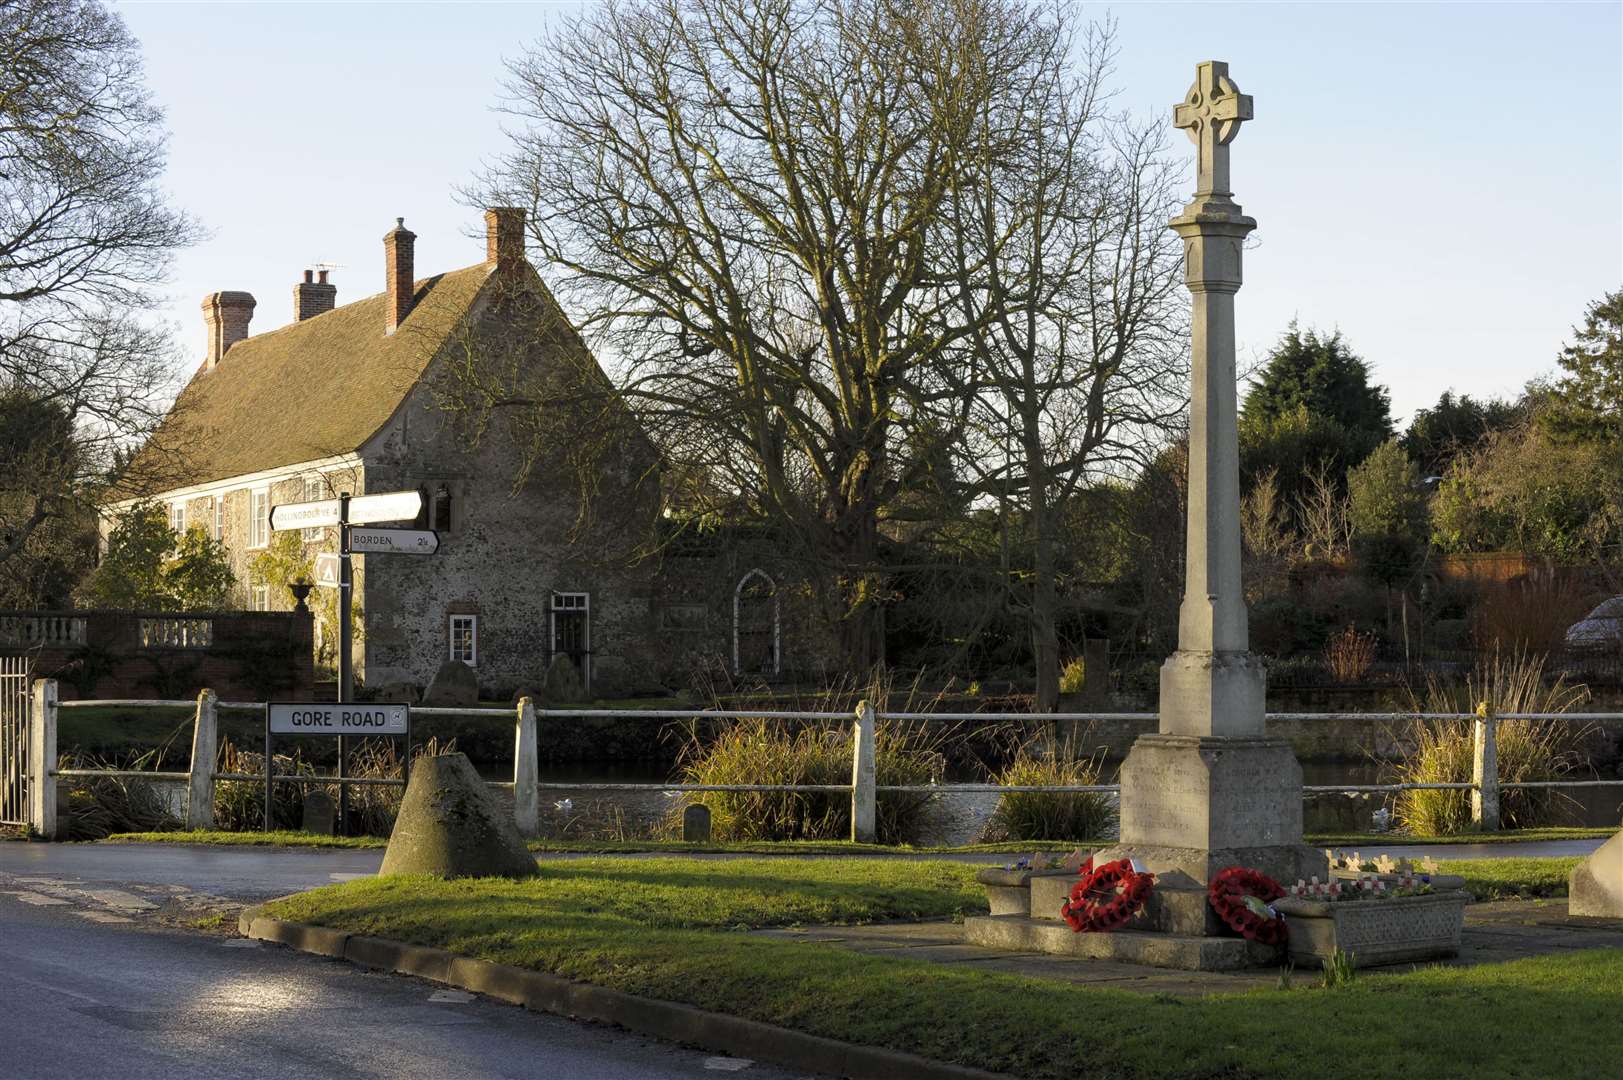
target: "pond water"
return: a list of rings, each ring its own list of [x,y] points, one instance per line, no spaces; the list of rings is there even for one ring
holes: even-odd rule
[[[544,831],[553,836],[635,839],[650,834],[680,802],[659,792],[597,792],[578,790],[543,790],[541,802]],[[1389,804],[1384,793],[1332,793],[1304,796],[1304,824],[1306,832],[1372,831],[1375,811]],[[977,841],[997,803],[996,794],[966,793],[942,796],[932,810],[927,835],[919,839],[924,843],[961,844]],[[1623,787],[1567,789],[1555,795],[1551,825],[1615,827],[1623,820]],[[576,762],[544,765],[539,772],[542,783],[661,783],[672,779],[666,770],[653,764]],[[1371,762],[1303,762],[1304,785],[1363,785],[1383,782],[1378,765]],[[1115,782],[1119,763],[1109,763],[1105,782]],[[985,782],[981,776],[953,776],[952,780]],[[490,771],[486,771],[490,779],[510,779]]]

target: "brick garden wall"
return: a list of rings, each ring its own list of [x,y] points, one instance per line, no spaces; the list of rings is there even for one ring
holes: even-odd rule
[[[206,686],[226,700],[307,700],[313,692],[312,616],[307,612],[205,612],[201,613],[72,611],[68,612],[0,612],[0,655],[30,656],[35,676],[58,679],[62,700],[129,698],[189,698]]]

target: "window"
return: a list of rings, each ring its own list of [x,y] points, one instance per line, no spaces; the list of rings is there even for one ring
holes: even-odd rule
[[[780,636],[780,610],[775,583],[763,570],[756,568],[745,574],[736,585],[733,608],[733,654],[734,672],[741,674],[778,675],[781,667]]]
[[[251,494],[248,548],[258,548],[267,546],[269,541],[269,526],[270,494],[268,488],[254,489]]]
[[[186,505],[178,502],[171,505],[170,525],[173,531],[179,536],[184,536],[186,529]]]
[[[590,655],[589,598],[588,593],[553,593],[551,605],[551,624],[552,656],[566,655],[577,669],[584,687],[590,689]]]
[[[225,496],[223,493],[212,498],[213,538],[216,542],[223,542],[224,508]]]
[[[309,502],[319,501],[326,497],[325,487],[321,477],[305,477],[303,489],[302,501]],[[323,535],[323,527],[301,529],[302,538],[307,541],[319,541]]]
[[[270,611],[270,590],[268,585],[262,584],[256,584],[251,587],[251,610],[258,611]]]
[[[446,485],[442,483],[435,488],[430,500],[429,528],[443,535],[451,530],[452,519],[451,512],[451,495]]]
[[[449,615],[449,659],[462,662],[471,667],[477,667],[478,641],[478,615]]]

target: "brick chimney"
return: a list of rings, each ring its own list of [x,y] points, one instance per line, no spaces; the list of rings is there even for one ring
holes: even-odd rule
[[[391,334],[408,317],[412,305],[414,290],[414,243],[416,235],[404,227],[403,218],[397,218],[397,226],[384,236],[387,304],[385,334]]]
[[[328,271],[324,269],[319,271],[319,281],[313,281],[313,271],[308,269],[303,272],[303,281],[294,286],[294,311],[295,321],[301,321],[334,309],[336,297],[336,287],[327,281]]]
[[[204,365],[204,370],[212,370],[234,344],[249,336],[248,328],[256,303],[251,293],[236,291],[223,291],[205,296],[202,303],[207,333],[207,350]]]
[[[487,261],[501,269],[516,265],[524,259],[525,241],[524,233],[525,221],[525,212],[522,208],[494,207],[486,210],[485,219],[487,230]]]

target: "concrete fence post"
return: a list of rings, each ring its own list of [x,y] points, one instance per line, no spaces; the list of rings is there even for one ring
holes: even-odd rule
[[[876,712],[870,702],[862,701],[856,710],[853,732],[853,763],[851,809],[852,841],[872,843],[877,840],[877,828],[875,739]]]
[[[533,837],[539,834],[538,737],[536,709],[530,697],[521,697],[517,706],[514,766],[514,787],[515,819],[518,830],[524,836]]]
[[[28,737],[28,782],[29,826],[32,832],[48,840],[55,840],[57,832],[57,782],[54,774],[57,756],[58,684],[55,679],[37,679],[33,684]]]
[[[1471,816],[1473,824],[1483,831],[1498,831],[1501,826],[1499,781],[1497,761],[1497,718],[1488,702],[1482,702],[1478,707],[1473,724],[1473,768],[1471,796]]]
[[[214,781],[217,757],[217,695],[212,689],[204,689],[198,694],[189,772],[186,812],[186,827],[191,830],[205,830],[214,828]]]

